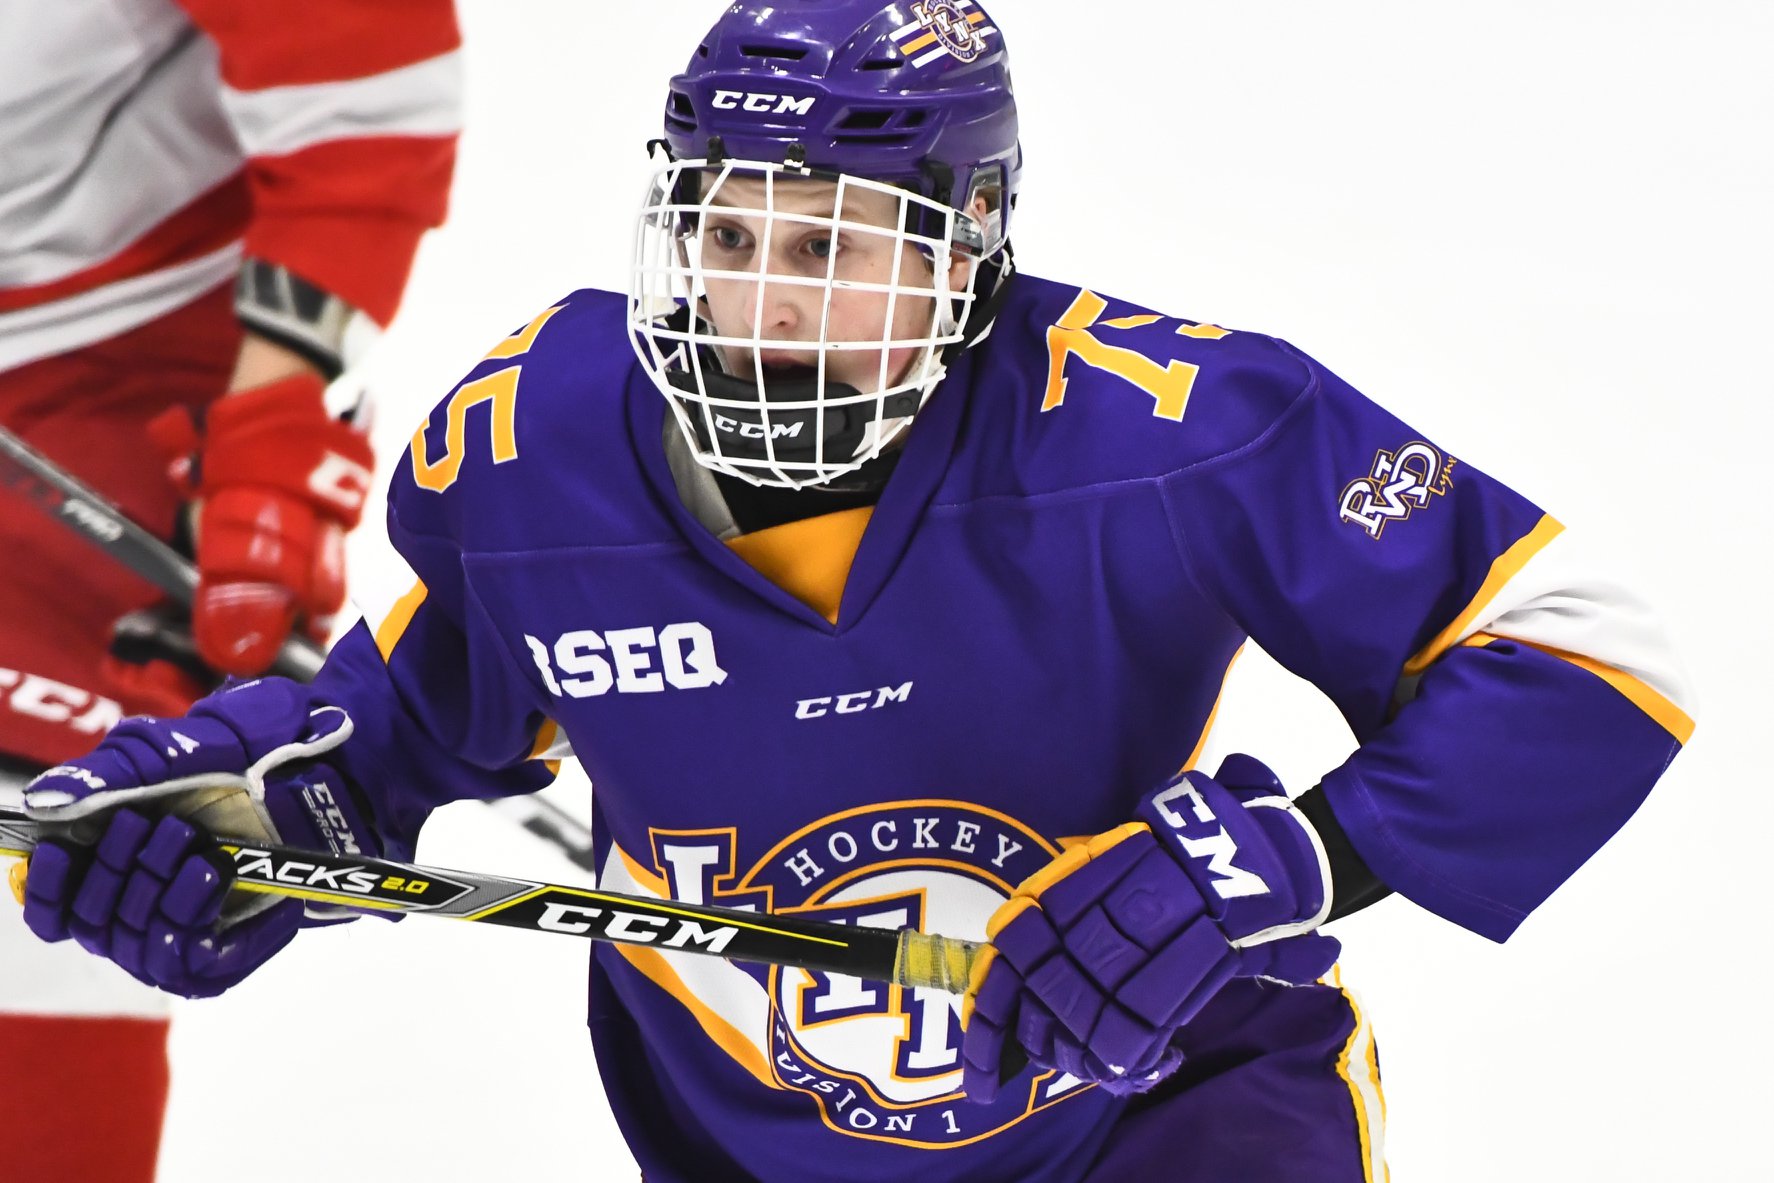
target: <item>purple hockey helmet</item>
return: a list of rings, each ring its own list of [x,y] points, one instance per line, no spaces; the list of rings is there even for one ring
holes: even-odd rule
[[[984,195],[991,208],[982,253],[992,255],[1003,243],[1020,181],[1021,153],[1012,83],[1002,36],[977,0],[743,0],[732,4],[700,43],[684,72],[672,80],[664,117],[665,142],[677,160],[722,158],[801,163],[813,169],[888,182],[966,212]]]
[[[1021,174],[1016,112],[1002,37],[976,0],[773,0],[731,3],[669,88],[662,141],[670,160],[653,178],[641,216],[630,311],[631,336],[639,361],[670,404],[697,463],[755,483],[792,487],[835,483],[892,447],[940,382],[951,359],[989,326],[994,294],[1010,271],[1006,231]],[[765,303],[794,309],[785,322],[765,317]]]

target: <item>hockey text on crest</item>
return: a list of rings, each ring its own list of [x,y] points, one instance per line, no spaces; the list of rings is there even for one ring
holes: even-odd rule
[[[717,661],[712,631],[700,622],[681,622],[661,626],[597,630],[583,629],[562,633],[551,645],[528,633],[523,637],[550,693],[557,697],[600,697],[613,689],[618,693],[655,693],[670,688],[686,690],[720,686],[728,677]]]
[[[1382,450],[1377,455],[1369,475],[1357,479],[1346,486],[1341,495],[1338,510],[1340,520],[1358,525],[1377,540],[1389,522],[1408,519],[1413,511],[1428,508],[1432,497],[1444,494],[1450,486],[1456,461],[1425,442],[1413,441],[1392,452]]]

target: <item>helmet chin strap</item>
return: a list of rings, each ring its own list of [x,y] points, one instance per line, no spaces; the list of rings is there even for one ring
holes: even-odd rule
[[[699,386],[696,374],[682,371],[667,373],[669,384],[688,395],[703,394],[723,405],[693,404],[685,406],[700,448],[728,459],[764,464],[775,462],[795,464],[833,463],[851,460],[861,451],[875,423],[915,415],[921,401],[920,391],[906,390],[873,400],[851,385],[815,379],[770,378],[763,385],[763,402],[759,402],[759,384],[705,367]]]

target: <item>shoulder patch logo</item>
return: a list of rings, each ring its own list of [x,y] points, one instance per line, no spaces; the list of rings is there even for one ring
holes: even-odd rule
[[[1353,481],[1342,492],[1338,506],[1338,519],[1359,526],[1375,539],[1380,538],[1387,523],[1408,519],[1413,511],[1428,508],[1433,497],[1445,494],[1451,486],[1456,461],[1424,441],[1413,441],[1394,451],[1380,451],[1376,456],[1369,474]]]

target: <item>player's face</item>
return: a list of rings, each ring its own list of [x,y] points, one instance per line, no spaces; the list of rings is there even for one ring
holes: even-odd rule
[[[731,177],[712,195],[700,237],[709,318],[719,336],[759,339],[760,347],[719,346],[723,366],[737,378],[768,381],[771,377],[814,378],[821,351],[794,347],[825,342],[874,343],[876,348],[824,350],[827,383],[843,383],[869,394],[900,382],[923,350],[918,344],[881,348],[884,341],[916,341],[929,335],[936,308],[934,273],[928,257],[899,237],[900,202],[890,193],[846,187],[836,230],[831,223],[839,192],[836,183],[805,180],[778,180],[767,194],[764,180]],[[814,220],[775,219],[760,212],[768,208]],[[951,284],[964,279],[964,262],[951,267]],[[826,276],[832,279],[828,312]]]

